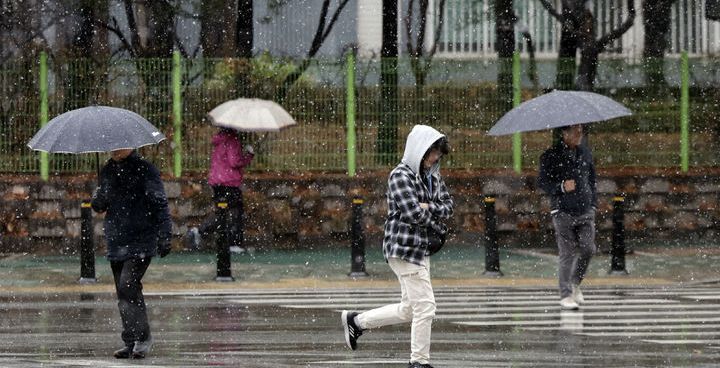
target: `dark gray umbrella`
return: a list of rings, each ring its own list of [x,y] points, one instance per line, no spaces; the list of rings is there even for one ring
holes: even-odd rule
[[[133,149],[161,142],[165,137],[161,132],[143,117],[131,111],[119,108],[104,106],[91,106],[70,111],[57,116],[35,134],[28,144],[31,149],[51,153],[98,153],[131,148]]]
[[[512,109],[501,118],[490,130],[488,134],[494,136],[510,134],[520,132],[534,131],[554,128],[571,125],[602,121],[619,117],[632,115],[631,111],[619,103],[605,96],[596,93],[576,91],[562,91],[558,90],[529,100]]]
[[[96,153],[96,167],[99,175],[99,153],[123,149],[136,149],[147,145],[156,144],[165,139],[164,135],[146,119],[134,112],[120,108],[104,106],[89,106],[64,113],[52,119],[33,136],[28,145],[31,149],[51,153]]]

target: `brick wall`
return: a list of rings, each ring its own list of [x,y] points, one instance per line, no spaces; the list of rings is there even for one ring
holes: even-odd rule
[[[246,237],[249,244],[258,247],[317,247],[344,242],[348,235],[352,195],[359,194],[364,198],[364,222],[366,234],[373,242],[381,237],[386,207],[384,196],[387,172],[365,175],[352,180],[339,174],[286,176],[266,174],[250,176],[247,180],[244,197],[247,217]],[[716,223],[720,220],[717,197],[720,192],[720,175],[699,172],[693,175],[657,173],[645,174],[600,173],[598,184],[599,198],[599,214],[597,222],[600,246],[607,246],[611,227],[612,198],[618,193],[624,193],[626,213],[625,223],[628,240],[716,240]],[[0,253],[23,251],[55,253],[71,253],[76,251],[80,230],[80,200],[89,197],[94,187],[94,177],[53,177],[47,184],[33,177],[5,176],[0,184]],[[481,243],[484,229],[483,195],[494,195],[501,242],[511,246],[553,246],[549,216],[549,200],[535,189],[535,175],[519,176],[502,173],[448,172],[445,178],[456,202],[455,215],[449,224],[455,234],[456,241]],[[189,226],[196,225],[212,210],[211,189],[200,179],[179,179],[165,178],[165,187],[169,200],[176,243]],[[98,247],[102,248],[102,215],[94,214],[94,229]]]

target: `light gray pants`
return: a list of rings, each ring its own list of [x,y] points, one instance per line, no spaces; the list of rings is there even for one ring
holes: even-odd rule
[[[552,215],[552,219],[555,231],[559,254],[558,277],[559,275],[559,288],[561,299],[572,295],[572,285],[579,285],[582,281],[585,275],[592,257],[596,251],[595,238],[595,210],[591,209],[584,214],[579,216],[575,216],[559,211]]]

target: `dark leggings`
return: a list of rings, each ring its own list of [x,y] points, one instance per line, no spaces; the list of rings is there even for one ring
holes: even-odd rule
[[[135,341],[146,341],[150,336],[150,330],[148,322],[146,307],[142,291],[142,285],[141,280],[145,273],[151,261],[150,257],[146,258],[133,258],[122,261],[110,261],[115,283],[118,305],[123,327],[123,331],[121,336],[126,346],[132,346]]]
[[[242,193],[241,189],[237,187],[221,186],[212,186],[214,204],[222,200],[228,202],[228,210],[229,222],[231,223],[230,232],[231,246],[238,246],[242,247],[244,242],[244,209]],[[199,230],[201,236],[205,238],[215,231],[220,226],[217,222],[217,215],[213,212],[207,220],[200,225]]]

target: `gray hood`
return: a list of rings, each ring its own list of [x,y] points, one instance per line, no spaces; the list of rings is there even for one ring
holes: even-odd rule
[[[446,136],[433,128],[425,125],[415,125],[407,137],[404,154],[402,160],[402,162],[410,167],[414,173],[420,175],[420,167],[423,156],[436,140]],[[436,164],[431,170],[431,174],[435,175],[439,168],[439,164]]]

